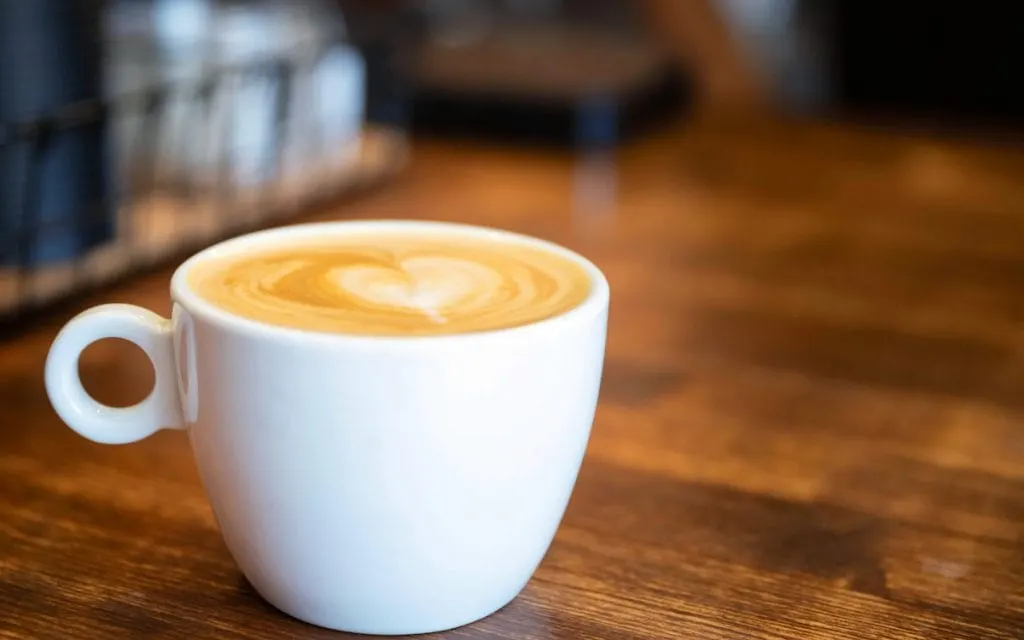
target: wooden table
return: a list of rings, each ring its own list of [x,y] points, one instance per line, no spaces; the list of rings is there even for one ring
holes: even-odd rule
[[[591,444],[567,515],[547,558],[521,597],[493,617],[441,637],[546,639],[747,638],[1024,638],[1024,168],[1024,154],[825,125],[704,123],[684,127],[611,155],[573,159],[553,153],[424,144],[417,148],[411,170],[397,185],[367,200],[314,217],[424,217],[497,225],[553,239],[587,254],[607,272],[613,291],[606,374]],[[61,323],[85,304],[117,299],[169,311],[166,269],[85,301],[0,344],[0,638],[332,638],[338,635],[293,621],[264,604],[245,583],[222,542],[198,481],[184,434],[172,431],[123,447],[92,445],[60,424],[43,394],[42,367],[48,344]],[[109,342],[90,347],[81,362],[86,385],[102,400],[124,404],[142,398],[153,378],[148,364],[137,351]]]

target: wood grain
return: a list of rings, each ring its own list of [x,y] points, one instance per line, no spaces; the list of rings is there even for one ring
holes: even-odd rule
[[[610,155],[577,158],[533,151],[420,144],[408,175],[394,187],[358,204],[316,213],[312,218],[375,217],[435,218],[500,226],[561,242],[590,256],[606,271],[613,290],[606,376],[588,455],[562,528],[535,578],[513,604],[482,622],[438,636],[448,638],[661,639],[1024,638],[1024,153],[829,125],[703,122],[689,125]],[[167,269],[53,314],[0,346],[0,638],[332,638],[338,635],[298,623],[271,609],[247,586],[219,537],[182,433],[162,433],[132,446],[99,446],[83,440],[59,423],[43,394],[42,366],[47,346],[62,322],[79,308],[107,300],[135,302],[167,314]],[[141,398],[153,380],[150,366],[136,350],[104,341],[88,350],[80,365],[87,385],[102,400],[123,404]]]

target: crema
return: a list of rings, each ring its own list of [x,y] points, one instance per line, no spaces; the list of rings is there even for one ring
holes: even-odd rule
[[[189,284],[203,299],[232,314],[273,325],[312,331],[383,336],[457,334],[493,330],[524,325],[562,314],[581,304],[590,293],[591,279],[584,267],[566,256],[523,242],[498,238],[379,233],[344,235],[336,238],[250,249],[237,254],[206,259],[189,269]]]

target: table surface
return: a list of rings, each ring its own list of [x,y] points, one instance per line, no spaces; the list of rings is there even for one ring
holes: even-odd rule
[[[590,446],[570,507],[547,557],[521,596],[489,619],[439,636],[462,638],[775,638],[1021,638],[1024,628],[1024,153],[834,125],[752,122],[690,124],[612,154],[577,157],[545,151],[420,144],[406,176],[371,198],[312,216],[433,218],[494,225],[549,238],[585,253],[605,270],[613,290],[606,373]],[[165,432],[133,445],[103,447],[78,437],[60,423],[43,395],[42,368],[48,342],[71,313],[101,301],[129,301],[168,313],[166,269],[62,309],[0,345],[0,638],[332,638],[338,635],[291,620],[261,601],[246,584],[220,539],[182,432]],[[135,350],[108,340],[87,350],[80,365],[86,385],[101,400],[123,404],[142,398],[153,379],[148,362]]]

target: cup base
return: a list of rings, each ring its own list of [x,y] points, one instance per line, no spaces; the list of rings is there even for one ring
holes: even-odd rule
[[[341,615],[335,610],[322,607],[283,606],[266,597],[256,585],[251,585],[257,594],[274,609],[304,623],[330,630],[348,633],[381,636],[395,636],[418,635],[447,631],[469,625],[484,619],[498,612],[513,602],[526,586],[524,585],[507,597],[500,599],[496,606],[491,606],[463,614],[439,617],[421,621],[405,618],[399,612],[390,612],[386,620],[368,620],[364,622],[355,621],[349,616]]]

